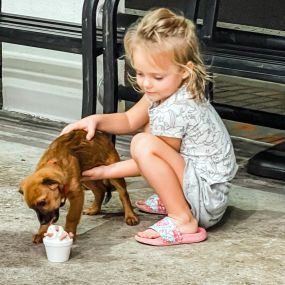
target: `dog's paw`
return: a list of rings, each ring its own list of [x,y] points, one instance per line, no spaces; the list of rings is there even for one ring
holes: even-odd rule
[[[43,242],[43,238],[45,236],[41,234],[35,234],[33,237],[33,243],[38,244]]]
[[[99,214],[100,211],[101,210],[96,207],[88,207],[90,208],[86,208],[83,210],[83,214],[86,215],[94,215]]]
[[[131,215],[133,216],[126,216],[125,219],[126,224],[132,226],[139,224],[139,218],[135,215]]]
[[[72,241],[76,241],[77,237],[77,235],[74,229],[73,227],[73,229],[71,228],[72,229],[66,228],[65,227],[65,232],[68,233],[69,237],[72,239],[74,240]]]

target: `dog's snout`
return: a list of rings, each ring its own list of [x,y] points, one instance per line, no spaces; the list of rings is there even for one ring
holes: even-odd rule
[[[59,217],[59,208],[56,209],[52,211],[47,213],[43,213],[38,210],[36,210],[37,216],[39,221],[41,225],[50,224],[48,223],[53,223],[57,222],[57,221]]]

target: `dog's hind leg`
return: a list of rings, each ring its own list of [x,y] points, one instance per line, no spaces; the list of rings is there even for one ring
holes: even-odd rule
[[[106,188],[102,181],[98,180],[100,181],[86,181],[84,182],[84,186],[92,191],[94,195],[94,200],[91,206],[83,210],[83,214],[88,215],[94,215],[99,214],[101,210],[101,206],[103,202],[105,196]]]
[[[126,224],[131,225],[137,225],[139,222],[139,220],[136,214],[134,213],[129,196],[126,188],[126,184],[124,179],[122,178],[118,179],[110,179],[110,183],[115,187],[119,194],[119,196],[123,206],[125,214],[125,220]]]

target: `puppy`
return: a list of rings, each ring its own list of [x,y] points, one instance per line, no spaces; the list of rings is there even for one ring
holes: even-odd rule
[[[129,225],[135,225],[139,222],[138,218],[134,212],[126,188],[126,184],[124,178],[118,179],[98,180],[81,182],[80,180],[82,171],[101,165],[109,165],[120,160],[119,156],[114,146],[107,136],[100,132],[97,132],[92,140],[87,140],[85,131],[79,130],[60,136],[52,142],[39,161],[34,173],[24,179],[21,183],[19,192],[23,194],[25,201],[30,208],[36,211],[40,226],[37,234],[33,235],[33,242],[38,243],[42,242],[43,237],[49,225],[56,222],[59,217],[59,208],[64,205],[66,199],[69,200],[70,205],[66,219],[65,231],[72,232],[75,236],[78,223],[79,223],[83,207],[84,199],[84,187],[92,190],[95,199],[91,207],[84,210],[83,214],[94,215],[99,213],[106,193],[109,193],[114,188],[118,191],[125,213],[125,222]]]

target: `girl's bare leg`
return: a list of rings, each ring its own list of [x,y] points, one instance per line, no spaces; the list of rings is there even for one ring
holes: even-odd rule
[[[95,180],[103,179],[116,178],[120,178],[134,176],[139,176],[141,175],[136,162],[132,159],[128,159],[130,160],[122,161],[106,166],[100,166],[87,170],[82,173],[83,176],[82,181]],[[149,123],[148,123],[142,128],[143,132],[149,133],[150,131]]]
[[[129,159],[129,160],[122,161],[106,166],[100,166],[87,170],[82,173],[83,176],[82,181],[95,180],[107,179],[114,178],[120,178],[134,176],[140,176],[140,173],[136,163],[133,159]]]
[[[148,133],[139,133],[133,139],[131,145],[131,153],[132,157],[136,162],[141,174],[148,182],[159,196],[165,207],[169,216],[175,221],[179,230],[183,233],[197,233],[198,224],[196,220],[193,216],[188,204],[185,199],[182,188],[183,180],[183,175],[185,164],[184,160],[178,152],[160,139]],[[149,229],[143,232],[139,232],[138,235],[142,237],[155,238],[160,235],[153,230]]]

